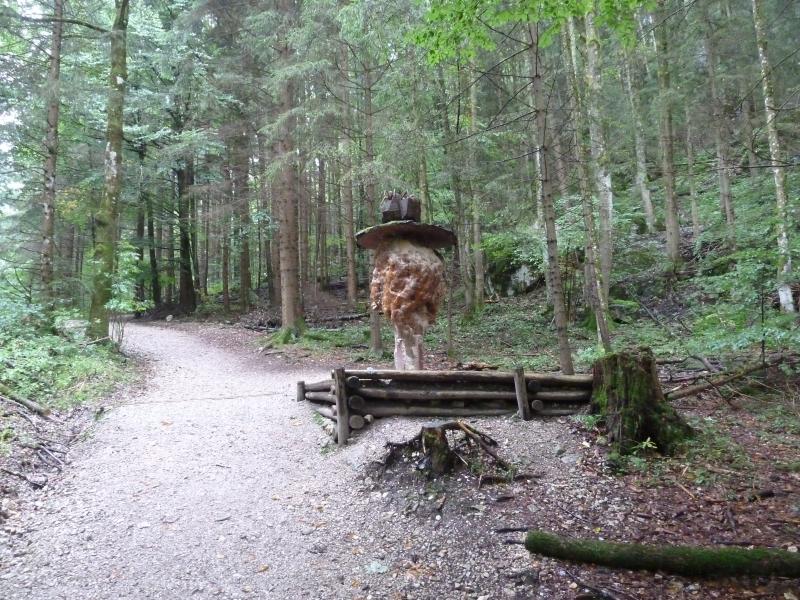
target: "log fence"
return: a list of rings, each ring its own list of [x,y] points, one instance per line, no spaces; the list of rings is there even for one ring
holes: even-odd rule
[[[559,416],[574,414],[590,402],[593,383],[592,374],[569,375],[525,373],[521,367],[513,371],[441,371],[355,370],[336,368],[331,375],[331,379],[317,382],[299,381],[297,385],[297,400],[314,403],[317,414],[331,422],[332,427],[328,427],[331,437],[340,445],[345,445],[353,430],[362,429],[376,418],[394,416],[458,417],[477,416],[499,416],[517,413],[525,421],[534,417]]]

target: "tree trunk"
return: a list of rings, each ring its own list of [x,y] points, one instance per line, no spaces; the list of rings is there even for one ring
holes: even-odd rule
[[[443,139],[444,144],[443,151],[445,158],[445,164],[450,176],[450,182],[454,197],[455,229],[457,233],[457,242],[456,251],[460,276],[464,291],[465,312],[470,313],[474,306],[473,288],[470,273],[468,259],[468,246],[463,232],[466,220],[464,210],[462,196],[462,182],[458,170],[459,159],[455,142],[455,138],[449,119],[447,89],[443,72],[441,68],[436,72],[440,91],[439,105],[444,134]]]
[[[781,309],[787,312],[795,312],[795,306],[789,281],[792,274],[791,254],[788,233],[791,229],[786,188],[786,175],[782,148],[777,129],[777,115],[772,72],[768,54],[763,11],[760,0],[752,0],[754,24],[760,63],[764,100],[765,116],[776,197],[776,229],[779,260],[778,277],[778,292]]]
[[[591,156],[593,165],[595,186],[599,202],[599,227],[598,252],[600,276],[600,302],[603,310],[607,312],[612,271],[613,249],[613,194],[611,177],[608,164],[608,155],[598,102],[602,94],[599,70],[598,48],[600,43],[594,23],[594,15],[590,10],[585,17],[586,47],[586,79],[587,83],[586,106],[588,117]]]
[[[48,76],[46,85],[47,107],[45,140],[44,185],[42,197],[42,236],[40,256],[40,274],[45,304],[49,306],[53,300],[54,223],[55,219],[56,179],[59,140],[58,135],[60,99],[60,69],[63,26],[63,0],[53,0],[54,15]]]
[[[150,280],[151,296],[154,306],[158,307],[162,304],[161,291],[157,253],[157,246],[155,236],[155,231],[152,200],[152,197],[148,190],[143,190],[144,199],[146,210],[149,259]]]
[[[222,284],[223,306],[226,313],[230,311],[230,219],[231,189],[232,190],[230,169],[227,163],[222,167],[223,189],[222,199],[220,207],[221,227],[221,244],[222,248],[221,257],[221,272]]]
[[[366,195],[368,215],[367,221],[370,226],[377,223],[376,175],[375,170],[373,95],[373,88],[372,73],[370,65],[366,64],[364,70],[364,107],[365,117],[365,166],[368,172],[364,184]],[[380,354],[383,349],[381,334],[381,323],[379,311],[370,304],[370,350],[374,353]],[[374,266],[374,252],[370,252],[370,272]]]
[[[566,308],[564,300],[564,290],[559,262],[555,209],[553,203],[552,186],[549,170],[550,158],[547,144],[548,134],[548,126],[547,98],[544,90],[540,54],[538,25],[529,25],[528,30],[530,37],[530,63],[532,83],[531,90],[535,107],[535,119],[537,142],[540,159],[540,184],[542,209],[546,235],[547,261],[550,277],[555,321],[559,350],[559,361],[561,369],[566,375],[574,372],[568,334],[568,326]]]
[[[695,243],[698,239],[702,231],[700,220],[696,185],[692,122],[691,117],[692,108],[687,103],[686,110],[686,145],[687,167],[687,175],[691,207],[692,229],[692,236]]]
[[[673,121],[671,81],[669,58],[669,33],[668,26],[669,18],[665,0],[659,0],[657,18],[660,24],[656,29],[659,95],[660,101],[660,140],[665,203],[666,248],[671,270],[676,270],[681,260],[680,251],[680,227],[678,201],[675,191]]]
[[[356,263],[355,226],[353,195],[352,162],[352,123],[349,85],[343,81],[340,88],[340,94],[342,99],[341,126],[343,133],[339,144],[342,157],[342,170],[340,180],[341,198],[344,210],[343,221],[343,226],[345,242],[346,282],[347,301],[350,308],[354,308],[357,301],[358,287]],[[348,50],[344,49],[341,54],[341,68],[346,79],[349,75]]]
[[[96,265],[93,280],[88,334],[93,340],[108,337],[109,317],[107,303],[111,300],[112,282],[116,250],[116,239],[118,212],[122,181],[123,112],[125,88],[127,78],[126,57],[126,38],[129,10],[129,0],[115,0],[116,13],[111,32],[109,91],[107,109],[107,131],[106,135],[104,187],[101,201],[96,214],[95,222],[97,241],[95,248]]]
[[[237,217],[237,224],[239,244],[239,290],[240,308],[242,312],[246,312],[250,307],[250,296],[252,288],[252,281],[250,265],[250,246],[249,239],[251,222],[250,213],[250,194],[248,178],[250,162],[250,148],[248,132],[244,128],[235,135],[232,147],[232,173],[235,213]]]
[[[588,303],[594,314],[599,340],[606,352],[611,350],[611,340],[606,316],[607,312],[602,301],[603,288],[599,281],[595,256],[596,243],[593,204],[590,187],[591,175],[591,167],[595,165],[594,161],[590,162],[585,141],[586,119],[583,112],[582,97],[578,84],[577,50],[574,27],[571,19],[568,24],[568,31],[564,40],[564,54],[570,59],[566,70],[570,88],[570,110],[575,124],[576,134],[575,150],[579,169],[579,184],[585,233],[585,278]]]
[[[718,62],[716,44],[707,5],[703,5],[703,16],[705,23],[705,46],[710,98],[713,115],[713,133],[716,156],[716,166],[720,192],[720,209],[726,224],[726,231],[727,243],[729,250],[734,250],[736,245],[735,234],[735,220],[731,194],[730,171],[728,155],[729,150],[725,123],[726,117],[725,96],[724,91],[720,91],[717,80]]]
[[[282,85],[279,108],[283,117],[283,124],[281,134],[277,143],[277,157],[282,163],[278,193],[280,206],[279,241],[281,285],[281,306],[282,328],[285,332],[299,333],[303,326],[303,320],[300,308],[298,239],[298,206],[297,191],[299,187],[295,159],[296,118],[291,113],[295,107],[296,95],[294,80],[289,79]],[[279,48],[280,59],[285,67],[289,66],[294,59],[293,51],[287,40],[282,38]],[[294,4],[289,0],[281,0],[279,4],[281,12],[287,17],[294,19]]]
[[[627,454],[636,450],[642,443],[652,442],[660,453],[667,455],[673,454],[685,439],[691,435],[691,429],[665,399],[658,378],[655,359],[649,349],[644,348],[635,353],[620,353],[607,355],[599,359],[593,366],[592,412],[605,418],[609,441],[618,453]]]
[[[485,301],[484,293],[485,283],[485,275],[482,245],[481,216],[483,211],[478,190],[479,146],[477,138],[478,128],[478,117],[477,94],[479,80],[475,80],[470,87],[470,123],[469,132],[471,136],[470,145],[471,179],[470,183],[472,206],[472,222],[474,269],[474,306],[479,310],[483,308]]]
[[[147,192],[144,184],[143,153],[140,153],[140,164],[138,194],[138,200],[136,208],[136,238],[135,243],[138,263],[140,267],[144,266],[145,229],[146,197]],[[145,271],[138,271],[135,289],[135,298],[138,303],[143,304],[146,300],[145,277]],[[140,316],[140,311],[136,310],[136,315]]]
[[[641,107],[638,91],[633,88],[632,61],[630,50],[623,50],[623,69],[624,83],[630,106],[633,122],[636,165],[636,183],[642,203],[647,230],[651,233],[655,231],[655,215],[650,192],[647,168],[646,139]]]
[[[590,563],[619,569],[656,571],[691,577],[730,577],[745,576],[764,577],[775,576],[793,578],[800,577],[800,554],[775,549],[717,548],[706,548],[690,546],[649,545],[568,538],[537,530],[531,530],[526,534],[525,547],[529,552],[573,562]]]
[[[179,275],[178,298],[178,311],[183,314],[191,314],[196,308],[196,297],[193,283],[190,232],[190,202],[189,198],[193,184],[193,157],[188,157],[184,166],[176,170],[177,186],[178,226],[179,234]]]

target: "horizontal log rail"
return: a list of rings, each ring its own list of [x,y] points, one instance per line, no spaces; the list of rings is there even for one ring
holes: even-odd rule
[[[432,383],[441,382],[509,383],[513,385],[514,373],[510,371],[463,371],[449,370],[427,371],[375,370],[345,370],[346,378],[355,377],[361,380],[371,380],[386,379],[398,381],[408,381]],[[543,386],[570,386],[584,388],[591,388],[593,381],[593,376],[589,374],[566,375],[554,374],[529,373],[524,375],[527,382],[536,382]]]

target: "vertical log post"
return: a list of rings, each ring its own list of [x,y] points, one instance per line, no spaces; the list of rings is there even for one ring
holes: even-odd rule
[[[347,400],[347,393],[345,371],[343,368],[338,368],[333,371],[333,375],[338,419],[337,423],[338,441],[338,446],[345,446],[350,433],[349,416],[349,408]]]
[[[298,381],[297,384],[297,394],[296,401],[298,402],[302,402],[305,398],[305,382],[303,381]]]
[[[522,420],[527,421],[531,419],[531,413],[524,371],[522,367],[517,367],[514,372],[514,382],[517,402],[519,411],[519,415]]]

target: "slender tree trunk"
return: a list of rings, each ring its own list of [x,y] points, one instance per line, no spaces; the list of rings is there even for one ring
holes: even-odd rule
[[[455,143],[455,138],[450,121],[449,113],[447,109],[448,103],[447,90],[443,73],[441,68],[438,72],[438,80],[440,91],[440,109],[444,134],[444,146],[443,151],[446,159],[445,163],[450,175],[450,180],[454,198],[455,218],[455,229],[458,233],[457,247],[457,255],[462,283],[464,290],[465,312],[469,313],[473,310],[474,304],[473,290],[470,275],[468,252],[468,244],[464,234],[466,218],[464,212],[462,196],[462,182],[458,170],[459,155]]]
[[[375,167],[373,96],[372,68],[367,63],[364,73],[365,150],[366,154],[365,159],[368,172],[367,178],[364,183],[367,200],[368,222],[371,226],[377,222],[377,199]],[[381,353],[383,348],[381,336],[381,323],[379,311],[370,305],[370,350],[375,353]],[[370,252],[370,272],[374,266],[374,252]]]
[[[586,48],[586,79],[587,85],[586,102],[590,139],[590,151],[594,169],[595,186],[599,201],[598,215],[599,219],[599,266],[601,278],[601,294],[600,299],[603,310],[607,312],[612,271],[613,251],[613,194],[608,155],[598,102],[602,94],[599,70],[599,60],[598,55],[599,39],[594,23],[594,14],[590,11],[585,18]]]
[[[668,13],[665,0],[659,0],[657,18],[660,24],[656,29],[658,70],[657,68],[660,102],[660,140],[665,201],[666,248],[671,270],[675,271],[681,261],[680,248],[680,227],[678,202],[675,190],[673,118],[670,66],[669,61],[669,48]]]
[[[221,271],[223,304],[225,312],[230,312],[230,208],[232,201],[232,193],[231,175],[229,165],[225,164],[222,169],[223,187],[222,201],[220,205],[221,229],[221,244],[222,248],[221,257]]]
[[[766,124],[776,197],[776,229],[779,260],[778,277],[778,292],[781,309],[787,312],[795,312],[795,306],[789,281],[792,275],[791,253],[788,233],[791,229],[786,188],[786,176],[783,152],[777,129],[777,116],[772,69],[767,50],[767,42],[761,0],[752,0],[753,15],[762,79]]]
[[[720,193],[720,209],[726,225],[727,246],[732,251],[735,247],[735,220],[731,194],[730,169],[728,154],[728,144],[725,123],[726,118],[725,99],[724,91],[720,91],[717,79],[718,63],[716,44],[707,6],[703,5],[703,15],[705,23],[705,43],[710,100],[713,113],[713,133],[716,155],[716,164]]]
[[[327,252],[327,216],[326,193],[326,163],[324,157],[318,158],[318,179],[316,215],[315,260],[316,266],[314,276],[314,286],[316,290],[320,287],[326,288],[328,284],[326,273],[326,266],[328,261]]]
[[[355,227],[354,214],[352,167],[352,123],[349,86],[343,81],[340,88],[340,93],[342,100],[341,125],[343,132],[340,142],[340,150],[342,157],[342,170],[340,180],[340,193],[344,211],[343,220],[345,244],[346,270],[346,289],[348,305],[353,309],[357,303],[358,285],[356,263]],[[344,49],[341,54],[341,67],[346,77],[349,77],[348,56],[348,50]]]
[[[146,210],[149,260],[151,297],[155,307],[160,306],[162,302],[157,253],[157,243],[155,237],[155,228],[153,212],[152,197],[148,190],[143,190],[144,199]]]
[[[179,274],[178,297],[178,312],[185,314],[191,314],[196,308],[196,298],[193,284],[191,250],[190,221],[190,202],[189,198],[193,184],[193,157],[187,157],[185,165],[175,171],[177,180],[177,194],[179,245]]]
[[[755,136],[752,118],[753,107],[752,92],[746,88],[745,82],[740,82],[739,89],[740,98],[742,98],[741,108],[742,136],[745,147],[746,145],[748,159],[747,160],[747,175],[751,177],[755,175],[758,162],[758,158],[755,152]]]
[[[250,212],[250,191],[248,178],[250,163],[250,152],[249,135],[244,128],[235,135],[232,147],[232,174],[235,212],[237,219],[237,224],[239,244],[239,284],[240,306],[242,312],[246,312],[250,307],[250,296],[252,288],[252,281],[250,263],[250,243],[249,239],[251,223]]]
[[[588,304],[594,314],[599,339],[605,351],[611,351],[611,341],[607,318],[607,310],[603,301],[603,288],[599,280],[596,257],[596,229],[594,219],[593,194],[591,188],[592,168],[597,163],[589,157],[590,153],[585,142],[587,126],[582,102],[583,96],[579,87],[577,53],[575,30],[570,20],[567,34],[569,39],[565,40],[564,49],[569,61],[566,71],[571,90],[570,110],[576,131],[575,153],[579,167],[579,187],[581,195],[585,237],[584,251],[585,255],[585,287]]]
[[[146,196],[147,192],[144,179],[144,151],[142,150],[139,154],[140,159],[139,168],[138,196],[136,226],[136,245],[137,258],[140,269],[143,268],[144,262],[145,232],[146,206]],[[135,289],[135,297],[138,303],[144,303],[146,299],[146,294],[145,283],[146,277],[144,271],[140,270],[138,274]],[[137,310],[137,316],[141,313]]]
[[[646,138],[641,106],[638,91],[633,87],[632,62],[630,51],[624,50],[622,54],[624,83],[630,106],[633,122],[636,165],[636,185],[642,202],[647,230],[651,233],[655,231],[655,214],[652,202],[647,169]]]
[[[200,266],[200,292],[203,298],[208,298],[209,263],[210,259],[210,247],[212,210],[211,205],[212,198],[210,194],[206,194],[203,199],[202,222],[204,234],[203,237],[203,245],[202,258]]]
[[[45,303],[49,306],[53,299],[54,224],[55,220],[56,174],[59,142],[58,138],[60,95],[60,69],[63,26],[63,0],[53,0],[54,16],[48,76],[46,86],[47,106],[45,141],[44,184],[42,199],[42,236],[40,256],[40,273]]]
[[[568,336],[568,326],[566,308],[564,300],[564,290],[559,262],[555,209],[553,203],[552,184],[549,171],[548,124],[547,98],[545,94],[539,44],[538,24],[529,26],[530,44],[530,62],[532,82],[531,91],[535,107],[535,119],[537,142],[541,164],[540,169],[541,202],[546,235],[547,261],[551,282],[554,313],[559,350],[559,362],[563,373],[571,375],[574,371]]]
[[[568,168],[561,141],[561,136],[558,131],[553,131],[552,135],[553,151],[556,172],[555,172],[557,187],[560,197],[565,198],[569,196],[569,175]]]
[[[129,10],[129,0],[115,0],[116,13],[111,32],[110,68],[105,157],[105,178],[102,198],[96,214],[97,242],[95,248],[96,269],[93,279],[88,333],[94,340],[109,336],[109,317],[107,305],[111,298],[112,281],[116,251],[116,239],[118,212],[122,183],[123,112],[125,88],[127,78],[126,57],[126,38]]]
[[[686,145],[687,167],[687,176],[689,187],[689,192],[691,205],[692,233],[693,240],[697,242],[702,230],[700,220],[696,186],[693,136],[691,113],[693,109],[688,103],[686,106]]]
[[[201,292],[200,254],[198,245],[199,239],[199,223],[198,218],[199,214],[198,201],[198,196],[192,189],[189,196],[189,215],[190,213],[189,225],[191,249],[191,260],[193,275],[193,286],[197,303],[197,297]],[[192,185],[194,185],[195,179],[195,172],[193,167],[192,172]]]
[[[470,123],[469,132],[471,136],[470,145],[471,179],[470,183],[472,206],[472,224],[474,268],[475,307],[479,310],[483,308],[485,301],[484,293],[485,283],[484,261],[483,257],[481,223],[482,207],[478,191],[479,145],[477,140],[478,126],[478,114],[477,95],[478,81],[474,81],[470,87]]]

